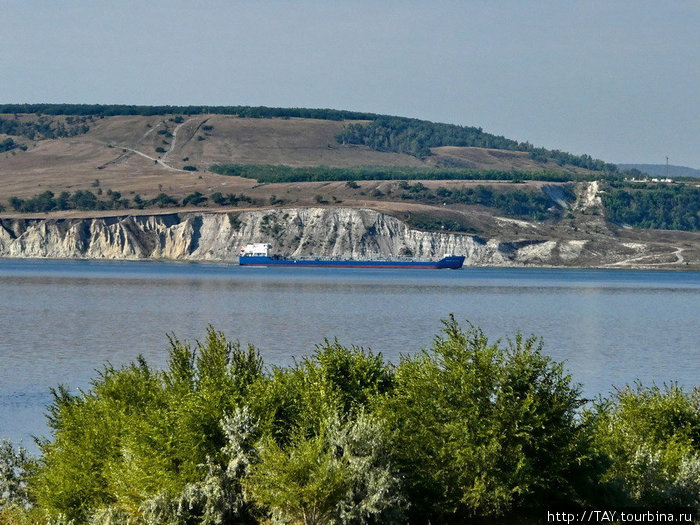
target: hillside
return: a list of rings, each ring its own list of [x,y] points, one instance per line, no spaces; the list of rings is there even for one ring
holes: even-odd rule
[[[469,146],[439,146],[430,148],[430,155],[420,156],[347,142],[343,135],[349,126],[371,125],[374,121],[309,118],[251,118],[228,114],[160,115],[54,115],[42,113],[0,114],[0,144],[6,144],[6,150],[0,153],[0,205],[12,211],[11,198],[30,199],[49,191],[57,197],[62,193],[89,192],[99,199],[113,202],[110,206],[124,208],[160,207],[169,203],[155,200],[161,194],[179,202],[193,194],[208,196],[214,193],[244,195],[249,203],[266,204],[280,197],[290,204],[333,202],[348,196],[348,192],[322,183],[311,183],[300,186],[263,187],[250,178],[220,175],[209,170],[214,165],[256,166],[323,167],[343,169],[365,167],[415,170],[412,176],[400,174],[391,178],[421,179],[428,169],[444,173],[457,169],[471,171],[456,178],[493,178],[489,173],[499,171],[508,179],[515,170],[525,179],[532,173],[556,173],[556,177],[591,176],[596,173],[567,163],[552,169],[552,163],[533,159],[529,152]],[[460,133],[475,136],[475,141],[498,142],[510,147],[519,144],[467,128],[453,127]],[[403,127],[398,133],[407,133]]]
[[[474,235],[506,242],[576,241],[619,252],[622,261],[630,245],[630,257],[641,262],[694,264],[700,217],[698,210],[700,186],[691,184],[661,185],[628,183],[616,167],[590,157],[539,148],[489,134],[478,128],[462,127],[394,117],[324,110],[265,108],[223,108],[216,114],[205,108],[150,108],[126,106],[46,106],[24,108],[35,112],[19,113],[17,107],[0,106],[0,126],[0,214],[7,218],[79,218],[205,211],[231,212],[256,209],[317,207],[370,209],[394,216],[417,230]],[[652,229],[686,230],[690,233],[662,233]],[[579,260],[581,264],[595,265],[595,256]]]
[[[206,194],[216,187],[241,190],[248,185],[209,173],[208,167],[220,163],[233,164],[348,167],[367,166],[410,167],[415,168],[456,167],[480,170],[504,170],[537,171],[551,169],[551,163],[533,160],[527,152],[475,147],[448,146],[431,148],[432,154],[421,158],[405,153],[377,150],[365,145],[338,142],[336,137],[349,125],[349,121],[296,118],[244,118],[228,115],[162,116],[125,115],[102,117],[78,117],[29,114],[22,115],[6,114],[0,117],[6,123],[16,122],[27,129],[11,130],[9,125],[3,126],[5,130],[24,134],[0,135],[0,143],[8,141],[17,146],[0,153],[0,203],[14,196],[22,198],[32,197],[42,190],[60,191],[93,190],[99,187],[150,199],[164,191],[179,199],[195,190]],[[576,166],[563,165],[556,168],[563,173],[590,173]],[[197,172],[184,171],[185,167],[196,168]]]

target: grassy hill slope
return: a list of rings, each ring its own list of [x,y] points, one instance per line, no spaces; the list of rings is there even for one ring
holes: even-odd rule
[[[365,145],[339,143],[337,137],[350,121],[297,118],[245,118],[229,115],[122,115],[102,117],[78,117],[31,114],[5,114],[0,116],[3,122],[18,122],[30,130],[21,135],[0,134],[0,143],[9,139],[17,146],[0,153],[0,204],[6,204],[11,196],[29,198],[45,190],[58,194],[63,191],[110,189],[123,195],[138,194],[147,199],[164,192],[180,198],[196,190],[205,194],[219,188],[228,191],[243,191],[251,186],[250,182],[210,173],[208,167],[220,163],[305,167],[322,166],[337,167],[378,166],[415,168],[456,167],[484,170],[518,170],[535,171],[552,168],[551,164],[535,161],[525,152],[472,147],[449,146],[432,148],[432,155],[421,158],[409,154],[375,150]],[[587,173],[584,169],[566,165],[556,167],[565,173]]]
[[[171,207],[183,209],[289,206],[337,206],[368,207],[398,215],[421,229],[460,231],[514,238],[520,235],[517,223],[493,219],[503,217],[549,224],[542,236],[564,235],[565,228],[576,234],[590,221],[574,209],[574,192],[588,191],[568,181],[622,180],[618,168],[587,156],[547,150],[486,133],[479,129],[402,118],[325,110],[265,108],[223,108],[216,114],[205,108],[155,108],[128,106],[67,106],[45,105],[38,107],[0,106],[0,133],[0,212],[5,214],[50,212],[60,215],[148,212]],[[606,203],[617,211],[614,218],[603,207],[597,212],[614,226],[670,227],[698,230],[693,205],[677,208],[678,195],[692,203],[695,188],[667,191],[660,188],[599,187],[608,194]],[[669,209],[650,222],[641,206]],[[607,228],[606,223],[596,220],[596,228]]]

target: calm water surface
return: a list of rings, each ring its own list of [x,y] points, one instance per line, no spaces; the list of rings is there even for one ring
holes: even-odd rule
[[[646,383],[676,381],[689,388],[700,384],[700,273],[542,269],[467,269],[456,271],[274,268],[256,268],[209,264],[19,260],[0,260],[0,436],[31,447],[31,435],[47,435],[43,416],[51,387],[61,384],[83,389],[107,361],[118,367],[143,354],[151,365],[162,366],[167,358],[167,333],[174,333],[179,339],[193,341],[203,336],[208,323],[243,343],[254,343],[269,364],[290,364],[292,359],[308,353],[325,338],[338,338],[342,343],[369,346],[396,363],[401,353],[412,353],[430,344],[448,313],[479,326],[493,339],[504,338],[520,330],[526,335],[533,333],[544,338],[546,354],[563,361],[576,381],[582,383],[589,398],[638,379]]]

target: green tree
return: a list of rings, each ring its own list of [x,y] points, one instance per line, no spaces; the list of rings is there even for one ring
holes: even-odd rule
[[[15,196],[11,196],[8,200],[10,205],[14,208],[15,211],[20,211],[22,207],[23,201],[24,200]]]
[[[227,199],[225,198],[221,192],[216,192],[211,194],[209,198],[217,205],[222,206],[226,204],[227,203]]]
[[[237,407],[232,416],[225,416],[221,422],[221,427],[227,439],[227,443],[222,450],[225,464],[216,463],[210,456],[206,460],[206,473],[201,480],[187,484],[182,491],[173,498],[167,491],[147,500],[141,505],[140,510],[147,523],[170,525],[178,525],[184,523],[196,523],[200,525],[219,525],[227,523],[244,523],[251,522],[250,505],[243,493],[242,482],[249,474],[251,463],[257,460],[257,452],[252,443],[256,436],[256,425],[247,407]]]
[[[290,441],[282,446],[269,436],[259,445],[260,459],[252,468],[250,476],[244,480],[246,490],[257,504],[270,510],[273,519],[281,522],[307,525],[332,523],[347,524],[376,523],[402,523],[405,519],[403,513],[405,502],[401,493],[399,480],[391,466],[391,459],[382,427],[361,412],[356,419],[343,424],[336,415],[326,419],[319,432],[309,437],[301,427],[292,433]]]
[[[179,204],[177,200],[169,195],[161,193],[154,198],[148,201],[148,205],[156,205],[161,208],[166,207],[176,206]]]
[[[555,504],[557,500],[570,502],[578,500],[575,484],[580,475],[579,468],[586,455],[585,435],[576,421],[576,412],[583,403],[579,389],[563,371],[562,365],[541,354],[541,344],[535,338],[523,339],[519,334],[505,349],[489,342],[481,331],[471,326],[465,332],[452,317],[444,323],[443,335],[435,339],[431,348],[414,357],[404,357],[397,368],[392,394],[385,397],[380,413],[393,430],[393,445],[406,479],[409,499],[414,507],[412,514],[416,521],[436,520],[459,521],[475,516],[490,517]]]
[[[31,493],[37,504],[55,516],[63,514],[70,519],[86,520],[96,509],[115,507],[133,517],[141,513],[141,506],[156,495],[168,494],[171,499],[206,478],[207,471],[214,477],[218,468],[225,468],[227,435],[220,421],[242,404],[249,386],[262,374],[262,363],[254,348],[242,349],[238,344],[229,341],[220,333],[210,329],[205,340],[194,348],[172,338],[168,366],[162,373],[151,370],[143,359],[123,368],[106,367],[87,392],[72,395],[64,388],[59,388],[49,409],[49,422],[53,440],[41,442],[42,455],[38,470],[31,481]],[[213,470],[201,467],[211,463]]]
[[[346,418],[361,410],[370,410],[376,397],[390,390],[393,370],[380,355],[361,347],[345,347],[336,340],[332,341],[327,340],[321,345],[317,346],[314,352],[289,368],[274,368],[269,377],[263,377],[251,387],[253,392],[250,398],[251,408],[259,419],[263,434],[272,436],[280,443],[286,442],[297,427],[310,434],[317,433],[324,424],[337,413]]]
[[[182,204],[184,206],[190,205],[197,206],[207,201],[207,197],[206,197],[200,192],[196,191],[184,198]]]
[[[632,504],[647,506],[688,506],[700,511],[700,387],[688,393],[676,385],[644,387],[639,383],[615,392],[612,398],[600,400],[586,413],[594,428],[594,448],[610,460],[610,464],[602,479],[607,482],[621,486]]]

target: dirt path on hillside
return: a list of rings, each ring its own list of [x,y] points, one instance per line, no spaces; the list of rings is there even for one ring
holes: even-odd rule
[[[176,144],[177,138],[177,134],[181,127],[193,120],[196,120],[193,118],[184,121],[176,126],[173,131],[172,136],[173,134],[172,140],[170,146],[166,152],[162,156],[160,160],[162,165],[170,168],[171,169],[175,169],[165,163],[165,161],[170,153],[174,150]],[[182,171],[181,169],[177,171]]]
[[[107,145],[114,148],[128,151],[150,160],[168,170],[173,171],[182,172],[186,170],[173,167],[165,162],[167,157],[175,148],[177,137],[177,133],[182,126],[193,119],[190,119],[179,124],[174,128],[172,140],[168,150],[159,158],[149,155],[142,151],[132,147],[99,141],[96,141],[97,143]],[[144,133],[139,142],[144,141],[148,135],[152,133],[161,124],[161,122]],[[106,163],[102,167],[116,163],[122,158],[122,154],[116,159]]]
[[[609,264],[603,266],[606,267],[636,267],[634,268],[643,267],[676,266],[680,266],[685,263],[685,259],[683,255],[685,249],[680,247],[676,247],[673,252],[640,255]],[[676,257],[676,261],[656,262],[660,258],[672,255]]]

